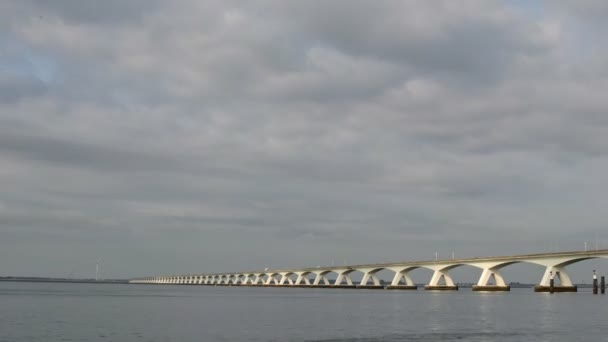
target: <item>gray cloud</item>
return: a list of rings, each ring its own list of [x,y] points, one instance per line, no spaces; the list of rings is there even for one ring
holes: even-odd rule
[[[161,272],[184,272],[317,265],[339,260],[356,263],[428,258],[435,253],[476,256],[548,250],[559,241],[562,249],[579,249],[605,227],[606,147],[606,45],[586,38],[588,27],[604,32],[605,26],[592,20],[580,27],[584,9],[568,14],[561,3],[537,9],[480,1],[341,2],[183,2],[121,2],[27,1],[12,3],[1,13],[0,58],[0,250],[4,273],[90,276],[90,261],[102,256],[106,276],[128,276]]]
[[[99,2],[87,0],[80,1],[76,0],[60,0],[56,1],[32,0],[27,0],[23,2],[32,9],[27,14],[43,18],[48,15],[58,16],[63,21],[86,25],[97,24],[133,24],[140,21],[145,14],[155,9],[158,4],[157,0],[148,1],[134,0],[129,1],[109,0],[101,3]]]

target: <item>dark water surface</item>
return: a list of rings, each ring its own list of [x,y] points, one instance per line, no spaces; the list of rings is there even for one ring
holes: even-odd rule
[[[184,286],[159,286],[103,284],[0,283],[0,342],[41,341],[313,341],[608,341],[608,295],[593,296],[587,288],[576,294],[538,294],[529,289],[515,289],[509,293],[473,293],[468,289],[447,293],[416,291],[309,289]]]

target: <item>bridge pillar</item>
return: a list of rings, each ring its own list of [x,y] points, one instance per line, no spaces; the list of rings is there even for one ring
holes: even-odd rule
[[[554,287],[554,292],[577,292],[577,287],[573,285],[571,280],[569,276],[566,272],[564,267],[554,266],[547,266],[542,279],[539,285],[535,286],[534,291],[537,292],[550,292],[550,282],[553,276],[558,278],[560,284]]]
[[[288,272],[282,272],[281,275],[281,280],[279,281],[279,285],[284,286],[293,286],[294,284],[293,278],[292,280],[290,276],[294,273]]]
[[[491,268],[484,268],[477,284],[472,287],[472,291],[510,291],[510,286],[506,285],[504,279],[495,266]],[[488,283],[493,277],[495,285],[488,285]]]
[[[363,276],[361,281],[357,288],[374,289],[384,289],[384,287],[381,283],[380,279],[375,274],[382,269],[364,268],[358,268],[357,270],[363,273]],[[373,281],[371,285],[368,284],[370,280]]]
[[[268,277],[264,285],[269,286],[274,285],[278,285],[280,280],[276,278],[280,275],[276,273],[272,273],[274,274],[268,274]]]
[[[401,270],[399,269],[390,269],[396,273],[391,283],[386,289],[394,289],[413,290],[417,290],[417,285],[415,285],[409,274],[410,269]],[[403,282],[403,285],[400,283]]]
[[[302,285],[302,281],[305,283],[303,284],[309,286],[311,285],[310,280],[308,276],[309,273],[305,272],[298,272],[297,274],[297,278],[295,282],[295,285],[298,286]]]
[[[334,284],[333,285],[334,287],[347,288],[354,288],[355,286],[352,281],[352,280],[349,275],[349,274],[355,270],[347,269],[345,270],[334,270],[338,275],[335,280]],[[346,285],[341,284],[344,280],[346,283]]]
[[[329,273],[329,271],[323,271],[318,273],[317,273],[316,277],[313,283],[313,286],[325,287],[329,287],[331,285],[329,280],[327,277],[327,273]],[[323,286],[321,283],[321,280],[323,282]]]
[[[458,290],[458,286],[455,285],[452,279],[447,272],[450,268],[456,265],[449,265],[451,266],[428,267],[434,270],[433,275],[428,285],[425,286],[425,290]],[[446,285],[439,285],[439,283],[443,279]]]

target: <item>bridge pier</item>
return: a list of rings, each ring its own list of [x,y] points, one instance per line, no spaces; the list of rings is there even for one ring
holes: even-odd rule
[[[504,280],[502,276],[499,272],[499,268],[505,265],[498,265],[494,264],[490,266],[486,265],[485,267],[478,265],[476,266],[484,268],[477,284],[472,286],[472,291],[486,291],[491,292],[510,291],[510,286],[506,285]],[[494,280],[495,285],[488,284],[491,279],[495,279]]]
[[[425,285],[424,288],[425,290],[440,291],[458,291],[459,289],[460,288],[456,285]]]
[[[428,267],[435,270],[429,284],[425,286],[425,290],[450,291],[454,291],[460,289],[454,283],[452,279],[447,272],[450,269],[457,265],[448,265],[450,266],[442,265],[436,265],[438,266]],[[439,282],[443,279],[445,284],[440,286]]]
[[[396,273],[390,285],[386,286],[386,289],[393,290],[417,290],[418,286],[414,284],[414,283],[408,273],[414,268],[400,269],[402,268],[391,268],[389,269]]]
[[[355,287],[358,289],[385,289],[385,286],[383,285],[356,285]]]
[[[327,277],[327,273],[329,273],[329,271],[318,272],[313,284],[313,286],[324,285],[331,285],[329,280]],[[323,284],[320,283],[323,282]]]
[[[472,291],[483,292],[506,292],[510,291],[510,286],[506,285],[507,286],[491,285],[473,285],[472,287]]]
[[[338,275],[334,283],[334,287],[339,288],[354,288],[355,286],[352,281],[352,280],[349,275],[352,271],[352,270],[347,269],[345,270],[334,270]],[[344,282],[347,284],[342,284]]]
[[[387,288],[385,289],[392,290],[417,290],[418,286],[416,285],[390,285],[385,287]]]
[[[305,272],[298,272],[297,274],[297,278],[295,282],[295,285],[298,286],[302,285],[302,281],[303,281],[305,286],[309,286],[311,285],[310,280],[308,276],[311,273]]]
[[[567,292],[576,292],[578,291],[577,286],[563,286],[559,285],[553,287],[553,292],[560,292],[558,293]],[[550,286],[536,285],[534,288],[534,292],[551,292],[551,290]]]
[[[549,264],[547,266],[540,284],[534,287],[534,292],[550,292],[551,290],[550,283],[553,277],[557,277],[559,281],[559,285],[553,286],[553,292],[577,292],[577,286],[574,286],[569,276],[565,270],[565,264],[564,263],[557,265],[553,265]]]

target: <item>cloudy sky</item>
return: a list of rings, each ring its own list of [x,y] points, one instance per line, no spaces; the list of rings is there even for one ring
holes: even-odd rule
[[[0,3],[0,275],[93,276],[98,257],[105,277],[126,277],[162,273],[229,271],[280,267],[432,259],[437,251],[440,257],[502,255],[530,252],[583,249],[585,240],[608,248],[608,112],[608,48],[607,1],[355,1],[336,1],[62,0],[11,0]]]

